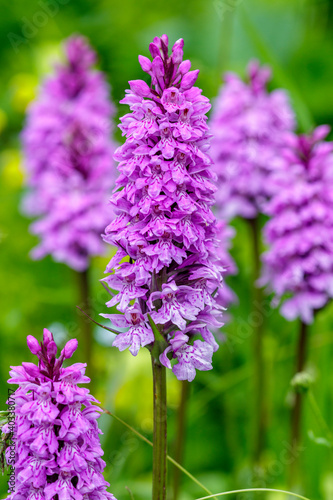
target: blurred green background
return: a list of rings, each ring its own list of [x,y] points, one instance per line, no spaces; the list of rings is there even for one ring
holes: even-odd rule
[[[61,54],[60,41],[75,32],[85,34],[99,54],[99,66],[104,71],[111,86],[112,99],[116,104],[122,98],[129,79],[141,78],[142,74],[137,58],[138,54],[148,55],[148,45],[154,36],[167,33],[171,42],[183,36],[185,57],[191,59],[193,69],[200,68],[198,83],[207,97],[214,98],[221,83],[222,72],[232,69],[243,74],[248,60],[253,57],[273,65],[274,77],[271,87],[286,86],[290,92],[298,117],[300,130],[307,130],[314,124],[333,123],[333,1],[317,0],[170,0],[166,2],[154,2],[150,0],[95,1],[81,0],[54,0],[52,13],[44,14],[47,1],[1,0],[0,33],[0,144],[0,408],[5,409],[9,365],[33,360],[25,341],[27,333],[41,338],[43,327],[51,328],[60,344],[74,335],[80,339],[79,316],[75,306],[79,301],[75,273],[64,265],[54,263],[50,258],[33,263],[27,254],[37,241],[28,231],[29,221],[20,215],[19,207],[23,189],[19,135],[23,125],[26,106],[35,97],[38,84]],[[249,227],[239,219],[233,252],[240,274],[227,280],[239,297],[239,303],[231,307],[229,319],[222,332],[228,339],[214,356],[214,371],[199,373],[191,385],[184,465],[212,491],[252,487],[287,488],[290,465],[285,465],[284,454],[290,443],[290,380],[293,373],[295,346],[298,328],[297,322],[289,323],[268,307],[262,314],[266,327],[265,354],[267,368],[269,431],[262,466],[254,468],[250,465],[255,415],[252,377],[253,369],[252,342],[253,333],[251,289],[253,270]],[[114,412],[148,437],[152,437],[152,384],[148,352],[142,350],[136,358],[111,348],[109,334],[96,326],[93,360],[95,394],[105,407]],[[136,500],[150,499],[151,449],[109,416],[99,419],[104,432],[102,439],[107,466],[105,475],[117,499],[131,498],[125,486],[131,489]],[[312,500],[333,500],[333,471],[332,450],[309,439],[308,432],[321,437],[321,431],[305,400],[303,426],[303,446],[299,456],[301,475],[293,486]],[[311,332],[308,366],[315,377],[313,391],[326,420],[332,428],[333,418],[333,309],[331,305],[318,315]],[[104,304],[108,298],[98,281],[102,277],[108,257],[93,260],[90,277],[93,293],[92,314],[96,319],[99,312],[107,312]],[[181,384],[169,373],[169,453],[173,455],[176,420]],[[205,493],[183,476],[181,500],[191,500]],[[277,494],[256,494],[238,495],[237,499],[283,499]],[[0,492],[5,498],[6,480],[6,476],[0,478]],[[118,117],[127,112],[125,107],[118,106]],[[118,130],[115,136],[120,143],[121,137]],[[81,360],[79,351],[73,361]],[[174,469],[170,465],[170,482]]]

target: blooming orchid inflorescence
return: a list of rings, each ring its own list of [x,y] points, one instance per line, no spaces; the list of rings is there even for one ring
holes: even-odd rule
[[[222,87],[214,105],[210,124],[213,135],[211,154],[215,164],[214,168],[218,178],[219,189],[216,196],[218,215],[222,218],[229,220],[237,216],[249,219],[255,218],[262,210],[263,205],[276,190],[278,177],[285,165],[280,156],[279,152],[284,143],[284,133],[293,130],[295,125],[294,114],[290,106],[286,92],[282,90],[275,90],[269,94],[267,84],[270,78],[270,70],[266,67],[260,67],[256,61],[251,61],[248,67],[248,83],[241,80],[238,75],[231,73],[225,74],[225,83]]]
[[[90,379],[84,375],[86,364],[76,363],[64,369],[63,360],[70,358],[77,347],[76,339],[70,340],[61,352],[60,357],[56,358],[57,348],[52,335],[48,330],[44,329],[43,340],[40,344],[32,335],[27,337],[28,348],[38,357],[38,366],[32,363],[22,363],[22,366],[11,367],[9,383],[20,385],[11,397],[15,402],[15,485],[6,500],[49,500],[53,499],[64,500],[115,500],[114,496],[106,491],[108,484],[104,479],[102,474],[106,463],[101,458],[103,452],[100,445],[99,434],[101,434],[96,421],[100,415],[101,409],[92,403],[99,403],[93,396],[89,394],[89,389],[77,386],[82,383],[86,384]],[[7,462],[12,463],[11,448],[6,449]],[[4,426],[3,431],[9,430]]]
[[[113,162],[112,157],[115,147],[110,137],[112,126],[111,118],[115,110],[109,99],[109,89],[102,73],[91,69],[97,57],[84,38],[79,36],[73,36],[67,40],[65,47],[67,63],[56,67],[56,74],[45,82],[36,101],[29,108],[26,127],[23,133],[23,141],[25,161],[29,191],[24,201],[23,209],[27,215],[40,217],[31,226],[32,232],[40,237],[40,243],[32,252],[33,258],[41,258],[50,253],[56,261],[64,262],[71,267],[79,271],[85,270],[89,265],[90,256],[104,254],[105,246],[100,236],[110,218],[110,208],[106,202],[114,185]]]
[[[153,40],[149,47],[153,60],[139,55],[140,66],[151,78],[151,87],[143,80],[129,81],[130,88],[121,102],[130,106],[131,112],[122,117],[120,127],[127,140],[115,153],[115,158],[119,163],[119,175],[111,202],[117,215],[105,230],[105,241],[117,247],[117,252],[108,265],[106,272],[114,273],[104,279],[110,288],[119,291],[107,304],[126,314],[102,314],[116,325],[129,328],[127,332],[118,334],[114,344],[121,350],[129,348],[135,356],[141,346],[153,347],[155,341],[152,327],[155,322],[164,341],[164,351],[159,358],[161,363],[172,369],[179,379],[193,380],[197,370],[208,370],[212,368],[212,355],[218,346],[209,328],[218,328],[222,325],[219,289],[221,285],[223,268],[218,257],[217,224],[210,207],[214,204],[215,177],[211,169],[212,160],[208,155],[209,137],[206,114],[210,107],[209,99],[201,95],[201,90],[194,86],[199,70],[190,71],[191,62],[183,59],[183,39],[179,40],[173,45],[171,55],[168,54],[168,37],[164,35]]]
[[[271,218],[264,227],[264,235],[269,248],[263,256],[264,269],[260,284],[267,284],[279,299],[284,298],[280,313],[289,321],[298,317],[305,323],[312,323],[314,311],[322,308],[333,296],[333,142],[323,141],[329,131],[329,127],[324,125],[316,128],[312,134],[298,136],[291,134],[286,139],[286,147],[283,153],[284,158],[288,165],[288,185],[275,194],[271,201],[267,204],[266,211]]]

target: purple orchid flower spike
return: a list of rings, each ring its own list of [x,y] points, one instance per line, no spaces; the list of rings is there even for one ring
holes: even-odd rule
[[[264,228],[264,235],[269,248],[263,255],[263,274],[260,281],[260,285],[269,285],[269,289],[275,293],[278,300],[282,298],[281,313],[288,320],[299,318],[306,324],[312,323],[314,311],[322,308],[333,296],[333,142],[323,141],[329,131],[329,126],[319,126],[311,134],[298,136],[291,134],[288,138],[284,152],[285,159],[288,164],[288,184],[276,194],[266,207],[266,212],[271,218]]]
[[[57,67],[55,74],[44,83],[37,99],[28,110],[27,121],[23,135],[23,148],[27,178],[28,193],[24,199],[23,208],[26,215],[39,217],[31,226],[31,232],[40,237],[40,243],[32,252],[33,258],[39,259],[50,253],[56,261],[63,262],[78,271],[86,271],[91,256],[102,255],[105,251],[105,246],[100,236],[111,216],[110,208],[107,201],[114,183],[113,164],[112,157],[115,147],[111,139],[112,127],[111,118],[115,111],[114,107],[109,100],[109,89],[102,74],[92,68],[96,60],[96,55],[82,36],[72,36],[65,43],[66,63]]]
[[[94,404],[99,402],[89,393],[89,389],[81,387],[77,384],[87,384],[90,380],[85,374],[86,364],[76,363],[66,368],[62,366],[63,360],[71,357],[77,347],[76,339],[69,340],[57,359],[56,354],[57,347],[51,333],[45,328],[42,342],[29,335],[27,339],[28,347],[38,358],[38,366],[32,363],[22,363],[22,366],[11,367],[9,383],[19,386],[11,396],[11,401],[15,400],[15,484],[11,483],[7,500],[49,500],[57,498],[61,500],[116,500],[114,496],[105,489],[109,486],[102,476],[105,465],[99,437],[100,431],[97,424],[101,409]],[[6,451],[7,463],[13,464],[12,447],[8,447]],[[11,432],[7,423],[3,428],[3,432]]]
[[[210,123],[213,136],[211,154],[215,164],[214,169],[218,177],[219,189],[216,196],[218,215],[223,219],[229,220],[237,216],[253,220],[262,210],[263,204],[269,199],[278,187],[275,177],[284,171],[285,164],[279,152],[284,145],[284,134],[295,129],[295,118],[285,91],[279,89],[269,93],[267,89],[267,83],[270,79],[270,70],[266,67],[260,67],[256,61],[251,61],[247,69],[248,83],[243,82],[236,74],[230,73],[225,74],[225,83],[222,87],[214,105]]]
[[[120,127],[127,141],[115,152],[119,173],[115,191],[110,201],[116,216],[106,228],[104,237],[105,241],[117,247],[117,254],[108,265],[106,273],[113,273],[104,279],[110,288],[119,292],[106,305],[115,307],[125,315],[115,314],[103,315],[111,320],[115,325],[129,329],[118,335],[114,343],[121,351],[128,347],[135,356],[140,347],[146,346],[153,352],[160,341],[160,362],[172,370],[180,380],[193,380],[196,370],[212,370],[212,355],[218,346],[209,328],[222,326],[222,314],[225,298],[220,293],[224,263],[217,237],[225,231],[218,226],[211,209],[216,189],[211,157],[207,153],[210,138],[206,114],[210,108],[210,102],[195,85],[199,71],[190,71],[191,63],[183,59],[183,40],[178,40],[169,52],[167,35],[152,41],[149,48],[153,61],[144,56],[138,56],[142,68],[151,78],[151,86],[139,79],[129,82],[130,88],[121,102],[130,106],[131,112],[122,117]],[[154,334],[154,326],[159,331],[159,341]],[[201,336],[201,340],[195,340],[195,336]]]

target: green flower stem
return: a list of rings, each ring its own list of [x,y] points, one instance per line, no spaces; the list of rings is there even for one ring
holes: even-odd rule
[[[298,445],[300,438],[301,419],[302,413],[302,402],[303,396],[301,392],[297,392],[296,395],[295,402],[292,413],[292,421],[291,440],[292,446],[296,448]],[[306,357],[308,338],[308,329],[306,323],[300,322],[300,329],[298,341],[295,373],[303,372],[305,365],[306,361]]]
[[[186,418],[188,402],[190,385],[189,381],[181,381],[181,389],[180,402],[178,410],[177,419],[177,424],[175,454],[175,459],[178,463],[182,463],[183,459],[186,434]],[[173,499],[177,500],[179,492],[180,482],[180,470],[177,468],[175,468],[173,478]]]
[[[264,317],[258,323],[254,330],[253,348],[254,370],[254,432],[253,459],[255,463],[259,462],[265,445],[267,428],[266,379],[266,373],[264,355]],[[252,234],[253,248],[254,268],[253,303],[258,305],[262,304],[263,300],[262,290],[256,286],[256,282],[260,275],[261,264],[260,263],[260,230],[258,218],[253,219],[249,219],[249,222]]]
[[[167,446],[167,412],[166,389],[166,368],[152,354],[153,388],[153,420],[154,424],[153,437],[153,476],[152,499],[155,500],[166,500],[166,478]]]
[[[167,455],[167,460],[171,463],[188,477],[204,491],[209,495],[212,495],[212,492],[207,488],[197,479],[188,471],[178,463],[171,456]],[[128,424],[123,420],[118,417],[111,412],[103,408],[103,413],[107,414],[111,416],[123,425],[130,430],[142,440],[150,446],[153,447],[153,443],[138,431]]]
[[[92,360],[93,338],[92,323],[84,315],[80,315],[80,333],[82,336],[84,348],[84,361],[87,365],[86,373],[88,377],[92,379],[91,375],[92,373]],[[78,281],[79,295],[80,306],[85,310],[90,310],[90,297],[89,274],[88,269],[77,273],[78,277]]]
[[[291,445],[295,451],[297,450],[300,441],[302,417],[302,409],[303,395],[300,391],[296,392],[294,405],[292,410],[291,421]],[[304,369],[306,361],[307,346],[308,340],[308,329],[306,324],[301,321],[297,347],[296,360],[295,374],[302,372]],[[289,471],[289,480],[288,485],[291,486],[297,484],[297,480],[299,473],[299,460],[294,457],[291,463]]]
[[[311,389],[309,389],[307,393],[308,401],[312,410],[312,411],[316,418],[322,430],[326,436],[326,437],[332,444],[333,446],[333,434],[330,429],[325,420],[317,403],[313,393]]]

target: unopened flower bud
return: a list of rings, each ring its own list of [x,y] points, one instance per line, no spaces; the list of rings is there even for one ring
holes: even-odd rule
[[[51,341],[47,346],[47,354],[49,359],[54,359],[56,355],[57,351],[57,346],[55,342],[53,341]]]
[[[145,57],[146,56],[139,55],[138,58],[140,64],[143,71],[148,73],[149,72],[151,71],[152,65],[152,64],[149,58]]]
[[[71,357],[77,348],[78,347],[78,343],[77,339],[71,339],[71,340],[67,342],[63,350],[62,349],[62,353],[65,359],[67,359],[71,358]]]
[[[44,328],[43,331],[43,342],[45,345],[46,347],[50,342],[54,341],[53,336],[53,335],[48,329]]]
[[[153,58],[158,57],[156,56],[160,56],[160,52],[159,49],[155,43],[151,43],[149,46],[149,50]]]
[[[163,61],[162,60],[160,56],[156,56],[158,57],[155,57],[152,63],[152,69],[156,77],[163,77],[165,72],[164,71]]]
[[[183,76],[181,83],[181,89],[183,90],[187,90],[191,88],[193,86],[197,79],[198,78],[199,70],[193,70],[195,71],[190,71]]]
[[[22,365],[27,373],[31,376],[34,377],[38,377],[40,376],[40,372],[38,368],[35,364],[28,362],[23,362]]]
[[[296,393],[306,393],[309,389],[311,385],[313,382],[313,377],[308,373],[304,371],[296,374],[295,375],[291,381],[291,384]]]
[[[39,343],[36,338],[31,335],[28,335],[27,338],[27,344],[29,349],[32,353],[36,355],[41,351],[41,347]]]
[[[191,63],[190,60],[183,60],[179,66],[178,71],[181,75],[185,75],[189,71],[191,67]]]
[[[133,81],[129,81],[129,84],[132,92],[141,97],[146,97],[150,95],[150,89],[146,82],[142,80],[131,80]]]

